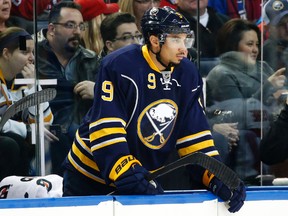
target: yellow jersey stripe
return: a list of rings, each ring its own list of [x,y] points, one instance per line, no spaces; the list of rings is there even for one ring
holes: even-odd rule
[[[126,142],[126,141],[125,137],[118,137],[120,138],[111,139],[107,141],[100,143],[92,147],[91,148],[92,152],[104,147],[106,147],[110,145],[116,144],[122,142]]]
[[[184,156],[198,151],[209,147],[213,147],[214,145],[214,144],[213,140],[207,140],[202,142],[201,142],[185,148],[181,149],[179,149],[179,152],[178,150],[180,156]]]
[[[125,132],[124,128],[120,127],[115,127],[117,128],[104,128],[95,132],[94,131],[91,135],[90,133],[90,138],[91,142],[95,141],[95,140],[103,137],[108,135],[115,134],[126,134],[126,130]]]
[[[72,146],[72,151],[79,159],[79,161],[80,159],[82,163],[98,171],[99,171],[99,169],[95,162],[95,161],[92,160],[83,154],[81,152],[76,146],[74,143]]]
[[[119,118],[102,118],[102,119],[95,121],[97,122],[90,123],[89,128],[91,128],[99,125],[105,123],[120,122],[123,126],[124,128],[126,125],[126,123],[123,119]]]
[[[77,142],[88,154],[92,155],[92,153],[90,149],[85,143],[81,137],[79,136],[79,132],[77,129],[75,137],[77,141]],[[89,143],[89,140],[88,141]]]
[[[69,151],[68,158],[68,159],[70,162],[74,167],[74,168],[87,177],[92,179],[103,184],[105,184],[105,181],[102,179],[90,173],[77,164],[73,159],[70,152]]]
[[[195,140],[208,135],[211,135],[211,132],[208,130],[200,132],[199,133],[187,136],[177,140],[177,144],[181,144],[185,142]]]

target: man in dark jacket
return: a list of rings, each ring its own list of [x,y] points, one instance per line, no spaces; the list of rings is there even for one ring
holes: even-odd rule
[[[53,172],[61,175],[60,169],[60,165],[71,147],[75,133],[83,117],[92,105],[94,94],[94,88],[96,76],[96,69],[98,66],[97,56],[95,52],[86,49],[80,45],[82,34],[86,27],[83,20],[79,5],[73,2],[64,1],[59,3],[53,7],[50,13],[48,28],[41,31],[43,40],[40,39],[41,35],[38,35],[39,40],[38,49],[38,65],[39,77],[42,79],[57,79],[57,96],[50,103],[51,108],[54,115],[54,124],[59,126],[58,128],[60,143],[51,143],[52,171]],[[55,146],[55,151],[53,150]]]
[[[272,125],[269,131],[263,138],[260,143],[260,152],[261,160],[265,163],[269,165],[272,165],[277,164],[283,162],[288,159],[288,132],[287,134],[288,128],[288,99],[284,108],[277,119]]]
[[[197,0],[179,0],[177,6],[177,10],[187,18],[189,22],[191,30],[193,30],[196,36],[195,47],[200,50],[200,57],[210,58],[218,56],[216,52],[216,36],[219,29],[223,24],[229,20],[229,17],[217,12],[212,8],[208,7],[208,0],[199,0],[199,11],[197,5]],[[197,34],[197,9],[199,12],[200,22],[199,27],[199,31]],[[200,35],[199,39],[199,46],[197,43],[197,36]]]

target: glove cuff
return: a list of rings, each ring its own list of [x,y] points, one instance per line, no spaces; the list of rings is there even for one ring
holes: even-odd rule
[[[202,178],[202,183],[207,187],[209,187],[209,185],[211,181],[214,177],[214,174],[211,173],[207,170],[205,170],[205,171]]]
[[[130,168],[131,166],[132,165],[136,163],[142,166],[142,164],[132,155],[126,155],[117,160],[117,161],[112,168],[109,175],[109,180],[110,178],[113,182],[117,180],[119,177],[120,176]]]

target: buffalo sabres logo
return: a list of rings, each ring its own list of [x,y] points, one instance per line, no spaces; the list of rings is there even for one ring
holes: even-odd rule
[[[273,10],[278,11],[282,10],[284,7],[284,6],[283,2],[279,1],[274,1],[272,5]]]
[[[144,109],[140,115],[138,121],[137,129],[140,140],[148,147],[152,149],[160,149],[166,143],[172,132],[175,124],[178,111],[178,106],[173,101],[169,100],[160,100],[151,104]]]
[[[158,14],[159,10],[159,9],[155,7],[151,9],[150,14],[150,15],[155,16]]]

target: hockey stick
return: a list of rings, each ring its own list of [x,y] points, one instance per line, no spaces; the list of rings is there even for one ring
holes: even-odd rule
[[[233,171],[223,163],[217,160],[216,159],[205,154],[200,152],[196,152],[196,153],[191,154],[181,158],[176,161],[169,164],[157,170],[149,175],[147,180],[152,180],[163,175],[181,167],[188,165],[198,165],[206,169],[213,174],[229,188],[233,190],[237,188],[240,184],[240,180],[236,173]]]
[[[10,106],[8,108],[4,114],[2,115],[0,123],[0,131],[1,131],[6,122],[13,116],[17,113],[29,107],[34,106],[38,104],[52,100],[56,95],[56,89],[52,88],[48,88],[31,94],[24,97],[16,102]]]
[[[219,161],[214,158],[207,155],[201,152],[195,152],[179,159],[149,174],[147,178],[148,182],[155,179],[172,171],[184,166],[189,165],[198,165],[206,169],[210,172],[221,181],[230,189],[233,190],[237,188],[240,184],[241,181],[237,174],[227,166],[223,163]],[[106,195],[111,195],[117,192],[115,191],[114,191]]]

